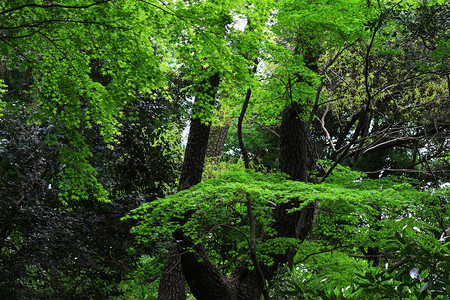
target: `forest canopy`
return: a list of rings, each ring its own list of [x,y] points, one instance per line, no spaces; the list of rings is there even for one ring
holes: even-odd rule
[[[413,0],[381,1],[359,0],[315,1],[293,0],[170,0],[164,1],[142,0],[13,0],[0,2],[0,274],[0,290],[9,299],[261,299],[445,299],[449,296],[450,212],[449,195],[450,179],[450,4],[443,0]]]

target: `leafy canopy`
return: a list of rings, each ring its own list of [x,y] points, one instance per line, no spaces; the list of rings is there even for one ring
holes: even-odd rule
[[[188,190],[148,203],[132,211],[128,217],[140,221],[133,230],[141,242],[157,241],[164,242],[176,229],[181,229],[197,243],[214,243],[214,239],[222,239],[214,232],[233,236],[235,251],[243,256],[247,255],[249,235],[249,223],[246,204],[251,199],[259,234],[258,250],[263,259],[269,259],[268,253],[284,253],[291,245],[299,245],[295,238],[278,237],[272,226],[274,222],[273,209],[278,205],[289,202],[294,198],[300,199],[302,204],[291,208],[289,212],[300,211],[306,204],[317,201],[321,203],[317,233],[324,237],[328,236],[339,241],[342,246],[351,248],[358,245],[385,246],[386,239],[395,235],[395,232],[404,227],[415,227],[428,231],[436,228],[424,216],[417,218],[418,212],[424,204],[437,200],[426,192],[417,190],[408,181],[392,179],[374,180],[362,178],[360,173],[341,167],[323,184],[312,184],[289,180],[285,174],[281,173],[264,174],[250,170],[235,167],[221,176],[204,181]],[[184,223],[178,222],[187,215],[191,217]]]

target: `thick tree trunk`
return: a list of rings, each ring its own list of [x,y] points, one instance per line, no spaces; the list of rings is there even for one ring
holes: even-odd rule
[[[208,110],[208,107],[213,107],[215,98],[220,81],[220,77],[219,73],[216,73],[204,82],[203,86],[199,88],[194,105],[193,112],[195,117],[191,119],[190,129],[185,154],[184,160],[179,183],[179,190],[189,189],[191,187],[201,182],[204,164],[211,127],[211,123],[206,123],[198,116],[207,115],[209,114],[203,110]]]
[[[203,245],[194,245],[189,239],[185,238],[182,232],[177,232],[174,237],[178,242],[178,255],[174,259],[181,259],[183,272],[193,294],[198,300],[205,299],[222,299],[226,300],[249,299],[260,299],[264,287],[261,281],[261,276],[257,276],[255,269],[250,269],[247,261],[242,260],[229,276],[223,276],[209,259]],[[314,150],[312,146],[308,125],[298,118],[298,107],[287,107],[283,113],[281,128],[281,140],[280,155],[283,171],[287,173],[295,180],[312,181],[308,173],[314,169],[315,163]],[[281,237],[295,237],[301,239],[305,239],[311,230],[314,213],[314,205],[309,205],[299,212],[287,214],[287,209],[299,205],[298,199],[293,199],[291,203],[278,206],[274,212],[275,222],[273,226],[277,231],[277,235]],[[289,251],[289,253],[273,255],[274,264],[270,266],[261,265],[264,277],[268,280],[272,279],[280,265],[290,261],[296,251]],[[189,137],[202,142],[205,148],[206,141],[201,138],[201,130],[197,127],[192,127],[196,132],[191,133]],[[184,179],[187,185],[200,180],[201,177],[195,177],[191,174]],[[198,161],[194,162],[188,170],[192,170]],[[179,270],[178,264],[173,270]],[[171,297],[163,299],[178,299]],[[193,146],[200,145],[193,142]],[[175,264],[167,264],[171,267]],[[169,279],[163,279],[173,283]]]
[[[302,115],[302,107],[294,102],[293,104],[285,108],[282,113],[282,119],[280,131],[280,167],[281,171],[287,173],[292,180],[297,180],[305,182],[311,182],[312,178],[309,173],[314,170],[316,161],[314,148],[311,139],[309,125],[307,122],[300,119],[299,115]]]
[[[234,270],[228,277],[221,275],[217,269],[207,257],[205,249],[201,245],[193,247],[194,251],[188,251],[193,245],[185,241],[183,247],[185,251],[182,257],[183,267],[187,281],[191,287],[191,291],[197,299],[224,299],[228,300],[243,299],[260,299],[263,289],[260,276],[256,273],[255,269],[250,269],[247,261],[243,260],[239,262]],[[315,158],[308,125],[297,117],[299,108],[288,107],[284,112],[281,127],[281,146],[280,157],[282,157],[284,171],[288,173],[294,180],[313,181],[309,174],[315,168]],[[312,227],[314,212],[314,204],[309,205],[299,212],[287,213],[288,209],[299,205],[298,199],[293,199],[291,203],[278,206],[274,211],[275,224],[273,226],[279,237],[294,237],[302,239],[307,237]],[[265,279],[271,280],[276,273],[278,267],[291,259],[296,251],[289,251],[289,253],[273,255],[274,264],[270,266],[265,265],[261,266]],[[182,240],[181,236],[177,238]]]
[[[287,173],[291,179],[306,182],[313,182],[314,180],[310,173],[315,169],[316,161],[315,152],[310,134],[309,123],[300,118],[304,112],[302,107],[298,103],[293,103],[283,110],[280,132],[280,167],[281,171]],[[275,211],[276,229],[278,234],[282,236],[294,237],[298,239],[305,239],[310,232],[313,226],[315,213],[315,203],[310,203],[299,212],[287,214],[286,210],[299,205],[299,199],[292,199],[292,202],[278,206]],[[293,259],[297,250],[292,248],[288,254],[287,261],[291,269],[293,266]],[[287,229],[287,232],[282,232]]]
[[[181,300],[186,299],[185,284],[185,280],[180,256],[178,253],[178,247],[176,243],[173,243],[170,248],[168,256],[161,275],[160,283],[158,290],[158,299],[176,299]]]
[[[206,250],[203,245],[194,245],[181,231],[174,232],[174,237],[177,242],[177,254],[173,256],[173,248],[164,269],[169,273],[164,273],[161,279],[159,299],[185,299],[183,278],[180,274],[180,260],[184,276],[193,294],[198,300],[211,299],[237,300],[260,299],[264,287],[261,281],[261,274],[257,274],[254,268],[250,268],[246,260],[241,260],[229,276],[222,275],[213,263],[208,259]],[[286,107],[283,113],[281,128],[281,137],[280,158],[282,170],[290,175],[293,180],[312,181],[310,173],[315,167],[315,158],[309,130],[309,125],[298,118],[298,106]],[[180,184],[180,189],[188,188],[200,182],[207,145],[210,126],[193,120],[191,124],[191,129]],[[312,227],[314,212],[314,205],[309,205],[300,212],[287,213],[287,209],[300,205],[297,199],[293,199],[291,203],[280,205],[274,210],[275,222],[273,226],[279,237],[295,237],[301,239],[306,238]],[[279,266],[291,260],[296,251],[289,251],[288,253],[271,255],[275,264],[269,266],[261,264],[262,277],[270,281],[276,273]]]
[[[208,142],[208,144],[206,152],[206,157],[210,158],[217,157],[221,156],[230,125],[226,124],[225,126],[214,126],[211,130]]]
[[[205,124],[199,118],[195,118],[191,120],[188,140],[185,152],[185,156],[180,178],[178,189],[183,190],[187,189],[201,182],[202,177],[207,146],[211,127],[211,123]]]
[[[191,240],[184,237],[179,231],[176,237],[179,241],[178,248],[182,260],[182,264],[186,280],[189,285],[191,291],[197,300],[220,299],[232,299],[232,289],[225,276],[221,275],[217,268],[212,263],[207,256],[205,248],[202,244],[194,245]]]
[[[179,182],[179,190],[185,190],[201,182],[209,135],[212,124],[203,122],[198,116],[191,119],[188,142],[186,147],[184,161]],[[180,250],[181,239],[175,237],[175,241],[171,248],[163,269],[158,290],[158,300],[181,300],[186,299],[185,288],[185,278],[184,274],[186,270],[184,267],[182,256]],[[216,95],[218,86],[220,82],[220,73],[216,73],[203,82],[202,86],[199,87],[194,105],[194,110],[204,107],[212,106]],[[194,111],[194,116],[202,115],[203,112]],[[183,273],[181,271],[183,266]]]

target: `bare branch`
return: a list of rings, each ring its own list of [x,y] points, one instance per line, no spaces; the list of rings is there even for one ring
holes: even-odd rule
[[[336,149],[331,137],[331,136],[325,126],[325,118],[328,113],[329,109],[329,104],[328,106],[327,104],[326,109],[321,118],[319,121],[320,121],[321,126],[327,137],[327,139],[329,143],[332,148],[333,152],[336,152]]]

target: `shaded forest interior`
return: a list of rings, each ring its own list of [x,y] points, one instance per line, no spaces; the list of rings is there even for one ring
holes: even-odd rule
[[[13,0],[0,3],[0,299],[157,299],[161,300],[206,299],[449,299],[450,289],[450,2],[441,0],[409,0],[387,1],[355,0],[317,1],[295,0],[166,0],[93,0],[37,1]]]

